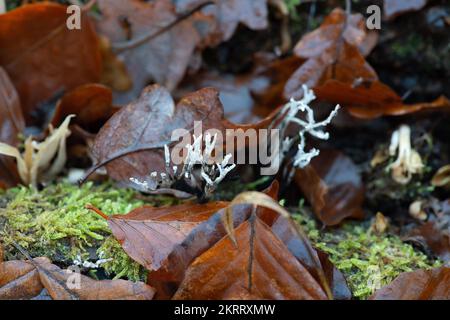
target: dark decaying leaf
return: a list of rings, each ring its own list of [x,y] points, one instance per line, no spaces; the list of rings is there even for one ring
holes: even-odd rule
[[[363,58],[368,55],[378,41],[375,33],[366,31],[364,20],[361,15],[353,15],[347,16],[342,9],[337,8],[330,13],[319,28],[305,35],[296,46],[294,50],[296,56],[306,60],[290,77],[285,85],[283,94],[285,99],[293,98],[299,98],[303,95],[302,84],[306,84],[313,89],[319,100],[342,105],[354,117],[370,119],[385,115],[401,115],[415,112],[425,109],[446,108],[450,107],[450,102],[446,97],[442,96],[431,102],[425,102],[413,104],[405,104],[400,96],[387,86],[378,80],[378,76],[371,66]]]
[[[256,30],[266,29],[268,26],[268,0],[217,0],[213,1],[207,0],[191,0],[183,1],[171,0],[177,5],[177,11],[182,12],[186,11],[200,4],[209,2],[213,3],[204,9],[204,13],[211,14],[215,17],[218,31],[221,35],[221,41],[228,41],[234,33],[239,23],[242,23],[251,29]]]
[[[179,18],[171,1],[165,0],[158,0],[150,2],[145,2],[137,0],[124,1],[120,0],[99,0],[98,5],[102,15],[101,19],[97,22],[97,28],[99,32],[110,40],[113,51],[125,64],[133,85],[132,89],[115,95],[119,104],[127,103],[137,98],[143,88],[147,85],[155,82],[173,90],[183,77],[197,48],[201,47],[210,35],[212,19],[198,12],[172,26]],[[156,37],[150,37],[159,32],[163,32]]]
[[[134,282],[122,280],[94,280],[81,274],[78,289],[77,284],[72,271],[63,270],[53,264],[46,258],[37,258],[32,261],[10,261],[0,263],[0,300],[9,299],[30,299],[38,296],[45,289],[53,300],[122,300],[126,299],[137,300],[151,300],[155,292],[151,287],[141,282],[134,283]],[[70,288],[73,283],[74,287]]]
[[[183,279],[187,268],[192,262],[197,257],[205,252],[221,239],[227,235],[227,231],[224,225],[226,211],[224,207],[207,220],[196,227],[191,232],[182,243],[176,246],[158,271],[149,273],[148,282],[157,289],[157,299],[170,299],[173,295]],[[248,204],[236,205],[232,207],[232,221],[235,229],[237,227],[249,218],[253,210],[253,206]],[[258,207],[255,212],[268,223],[273,223],[276,219],[278,213],[266,208]],[[278,189],[278,182],[275,181],[263,192],[274,199],[277,199]]]
[[[419,244],[428,252],[438,257],[445,262],[450,262],[450,200],[444,201],[435,201],[430,208],[433,213],[430,213],[428,217],[428,221],[421,225],[411,230],[408,234],[407,240]]]
[[[441,267],[428,270],[420,270],[401,274],[391,283],[375,292],[371,299],[376,300],[450,300],[450,267]]]
[[[69,30],[66,25],[67,15],[65,6],[53,3],[41,3],[37,4],[25,5],[0,16],[0,63],[10,76],[19,93],[25,117],[30,120],[32,111],[41,103],[53,97],[59,92],[69,90],[85,83],[96,82],[100,79],[101,67],[101,57],[96,34],[86,13],[83,13],[81,20],[81,30]]]
[[[339,224],[344,218],[362,218],[363,214],[362,207],[365,192],[363,183],[357,167],[350,158],[339,152],[334,150],[321,150],[320,155],[312,160],[311,164],[305,168],[296,170],[295,181],[302,191],[307,200],[310,202],[316,215],[321,222],[328,226]]]
[[[157,299],[170,299],[177,289],[184,277],[186,270],[194,259],[205,252],[221,239],[227,235],[223,222],[224,220],[225,210],[221,209],[206,221],[194,228],[182,243],[174,247],[173,251],[167,258],[159,270],[150,273],[148,277],[148,283],[157,289]],[[248,219],[252,211],[252,205],[239,205],[233,207],[233,217],[234,227],[238,226]]]
[[[50,123],[56,128],[69,115],[73,114],[77,116],[70,122],[77,125],[90,132],[97,132],[99,127],[108,119],[109,119],[116,110],[112,105],[112,91],[108,87],[98,84],[87,84],[78,87],[66,93],[57,103],[52,119]]]
[[[112,116],[102,128],[96,138],[92,149],[93,156],[96,161],[89,173],[91,173],[97,168],[105,165],[110,177],[125,184],[137,188],[141,187],[129,181],[131,176],[147,183],[150,188],[156,187],[156,181],[150,176],[151,172],[165,172],[164,145],[172,146],[171,136],[174,130],[185,130],[187,137],[182,136],[184,141],[191,141],[191,136],[198,129],[204,133],[209,129],[220,130],[226,138],[224,131],[227,128],[258,128],[266,126],[272,121],[275,112],[258,123],[251,125],[236,125],[223,118],[223,107],[220,101],[218,90],[211,88],[206,88],[189,94],[175,104],[169,92],[158,84],[146,88],[138,100],[122,108]],[[195,121],[200,121],[202,127],[194,128]],[[185,145],[178,145],[179,152]]]
[[[298,260],[293,256],[285,245],[277,238],[263,221],[255,217],[255,219],[246,221],[236,229],[236,236],[237,246],[235,246],[229,237],[224,237],[206,252],[194,260],[187,270],[186,275],[173,299],[313,299],[324,300],[328,298],[318,283]]]
[[[447,97],[441,96],[431,102],[425,102],[413,104],[405,104],[400,96],[387,86],[379,81],[357,82],[353,85],[351,85],[334,80],[328,80],[324,85],[315,89],[317,96],[324,100],[344,105],[346,109],[352,116],[365,119],[371,119],[379,117],[383,115],[393,115],[398,116],[429,109],[435,109],[450,108],[450,102]]]
[[[301,84],[306,84],[311,88],[315,88],[323,84],[329,79],[337,79],[345,83],[353,83],[354,79],[372,80],[376,80],[377,76],[375,72],[369,64],[365,61],[364,56],[368,54],[374,47],[376,40],[365,28],[364,20],[362,16],[358,14],[347,16],[343,9],[337,8],[330,13],[319,28],[305,35],[296,46],[294,50],[295,55],[303,59],[307,59],[305,63],[291,75],[284,88],[284,96],[287,100],[292,97],[299,98],[303,95]]]
[[[311,258],[306,247],[307,244],[298,237],[291,224],[285,219],[281,217],[278,217],[271,227],[272,231],[286,246],[289,250],[297,259],[311,274],[315,278],[318,283],[322,283],[315,262]],[[320,263],[327,282],[332,292],[333,298],[337,300],[346,300],[351,299],[352,295],[351,292],[343,275],[332,263],[328,258],[327,254],[321,250],[315,249],[315,252]]]
[[[427,0],[384,0],[384,5],[383,9],[384,15],[387,20],[391,20],[400,15],[412,11],[416,11],[421,9],[427,4]]]
[[[205,221],[212,215],[219,210],[227,206],[227,202],[213,202],[205,204],[199,204],[191,203],[167,207],[158,207],[144,206],[136,209],[126,215],[116,215],[107,217],[108,224],[114,236],[119,242],[130,257],[149,270],[158,270],[161,266],[161,264],[173,250],[175,246],[183,242],[187,236],[196,226]]]
[[[19,98],[16,90],[9,77],[2,67],[0,67],[0,142],[6,143],[15,147],[19,141],[19,134],[22,133],[25,128],[25,124]],[[20,182],[20,178],[17,171],[17,167],[13,158],[4,156],[0,156],[0,189],[11,187]]]

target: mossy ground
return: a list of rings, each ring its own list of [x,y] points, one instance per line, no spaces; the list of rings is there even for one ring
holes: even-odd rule
[[[80,187],[64,182],[58,182],[39,191],[33,188],[17,187],[0,194],[0,242],[6,250],[6,259],[23,259],[11,244],[15,242],[24,248],[33,256],[46,256],[61,266],[67,266],[80,256],[82,261],[95,261],[101,259],[112,259],[101,266],[108,278],[123,278],[135,281],[145,279],[146,273],[143,268],[131,260],[111,234],[106,220],[84,208],[87,203],[91,203],[107,214],[127,213],[145,203],[138,194],[130,189],[118,189],[107,183],[102,185],[86,184]],[[333,263],[344,273],[355,298],[366,298],[376,289],[390,282],[402,272],[439,265],[439,262],[429,260],[425,255],[408,244],[403,243],[398,236],[386,234],[377,234],[371,231],[370,222],[360,222],[348,223],[339,228],[331,230],[319,230],[315,221],[303,213],[296,213],[294,217],[306,230],[314,245],[328,253]],[[166,198],[155,197],[146,199],[147,203],[157,205],[174,203]],[[102,278],[102,271],[84,270],[94,277]]]
[[[394,280],[400,273],[440,266],[442,262],[430,258],[409,244],[403,242],[397,235],[386,233],[379,234],[372,228],[371,221],[359,222],[348,222],[336,229],[319,230],[316,222],[301,210],[294,215],[294,219],[304,228],[314,245],[328,254],[330,259],[344,275],[355,299],[364,299],[368,297],[378,289]]]
[[[107,274],[137,280],[144,277],[144,271],[125,254],[115,239],[110,236],[110,230],[107,223],[104,219],[85,208],[86,203],[90,203],[99,208],[107,214],[116,214],[127,213],[133,209],[144,204],[133,190],[113,188],[109,183],[97,186],[89,182],[80,187],[64,182],[46,187],[39,191],[33,188],[21,187],[13,188],[0,195],[0,242],[5,249],[7,259],[23,258],[17,252],[11,244],[15,242],[27,250],[31,256],[47,256],[53,261],[61,265],[71,265],[75,259],[94,261],[101,259],[115,258],[102,266]]]

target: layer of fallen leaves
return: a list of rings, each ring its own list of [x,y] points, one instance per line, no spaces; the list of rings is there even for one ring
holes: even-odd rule
[[[17,260],[4,262],[0,259],[0,300],[11,299],[46,299],[50,298],[56,300],[151,300],[155,292],[153,288],[141,282],[134,283],[134,282],[122,280],[94,280],[86,276],[78,274],[72,269],[63,270],[53,264],[46,257],[41,257],[30,260]],[[0,258],[2,258],[3,252],[0,246]]]
[[[131,257],[150,271],[148,282],[157,289],[158,298],[193,299],[325,299],[334,296],[339,299],[349,299],[351,295],[343,277],[333,266],[324,254],[314,250],[306,237],[285,215],[286,211],[279,206],[273,198],[278,192],[278,186],[276,182],[266,191],[267,195],[262,193],[242,194],[238,196],[230,203],[222,202],[203,205],[185,204],[167,208],[142,207],[126,215],[109,217],[108,222],[114,234],[124,249]]]
[[[122,108],[107,121],[95,138],[92,153],[95,160],[93,167],[89,170],[89,174],[100,167],[105,166],[110,177],[127,185],[140,188],[130,181],[130,176],[144,183],[151,189],[157,187],[155,179],[151,177],[151,172],[166,173],[164,146],[172,147],[175,143],[178,149],[171,151],[180,153],[187,143],[192,143],[192,135],[197,132],[205,132],[210,129],[218,130],[226,138],[225,129],[252,128],[258,129],[269,125],[275,114],[273,114],[257,123],[250,125],[236,125],[224,118],[223,107],[219,97],[219,92],[213,88],[205,88],[187,95],[176,104],[167,89],[157,85],[146,87],[139,99]],[[173,132],[184,132],[176,141],[172,140]],[[227,141],[221,141],[224,145]]]

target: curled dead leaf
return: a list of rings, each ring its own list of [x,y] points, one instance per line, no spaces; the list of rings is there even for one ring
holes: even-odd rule
[[[107,216],[92,206],[87,207],[102,215],[107,220],[113,234],[125,251],[130,257],[149,270],[158,270],[163,262],[176,246],[184,241],[189,233],[198,225],[206,220],[219,210],[227,206],[227,202],[213,202],[205,204],[200,204],[190,203],[167,207],[159,207],[144,206],[136,209],[125,215],[119,215]]]
[[[46,258],[37,258],[32,261],[11,261],[0,263],[0,300],[11,299],[31,299],[39,295],[43,289],[46,289],[50,297],[54,300],[124,300],[128,299],[135,300],[151,300],[155,292],[151,287],[141,282],[134,283],[134,282],[122,280],[94,280],[86,276],[79,274],[75,274],[72,269],[63,270],[53,264]]]
[[[8,75],[0,65],[0,142],[13,146],[17,145],[19,141],[19,134],[23,132],[25,128],[25,124],[18,94]],[[17,168],[12,158],[0,155],[0,189],[14,186],[21,181],[18,173]]]
[[[237,248],[229,237],[225,237],[194,261],[186,271],[186,275],[173,299],[315,299],[326,300],[327,296],[321,287],[299,261],[294,257],[283,243],[273,234],[268,226],[257,217],[241,224],[236,230],[236,238]]]
[[[388,285],[376,291],[375,294],[369,299],[376,300],[446,300],[450,299],[450,267],[441,267],[428,270],[420,270],[412,272],[402,273]]]
[[[321,222],[328,226],[338,224],[345,218],[363,218],[362,204],[364,200],[365,190],[358,169],[351,159],[339,152],[334,150],[322,150],[319,156],[313,159],[311,163],[308,167],[296,171],[295,181],[303,193],[306,198],[311,204],[316,215]]]
[[[438,187],[443,187],[449,189],[450,189],[450,165],[446,165],[446,166],[441,167],[434,175],[431,181],[431,185]]]

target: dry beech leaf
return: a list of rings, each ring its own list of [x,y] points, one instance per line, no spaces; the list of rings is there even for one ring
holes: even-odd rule
[[[66,117],[66,118],[59,128],[50,131],[49,135],[44,141],[39,143],[35,141],[30,136],[25,142],[25,149],[22,155],[16,147],[4,143],[0,143],[0,155],[4,155],[15,158],[17,162],[17,168],[22,182],[26,185],[30,184],[36,187],[39,181],[51,179],[57,175],[64,167],[66,160],[66,140],[70,133],[69,127],[70,121],[73,115]]]
[[[99,84],[87,84],[78,87],[68,92],[58,101],[52,118],[50,122],[54,127],[59,126],[66,117],[72,114],[77,116],[73,119],[72,124],[76,124],[85,130],[92,132],[98,132],[98,130],[112,115],[116,110],[112,105],[112,92],[109,88]]]
[[[181,244],[175,246],[172,252],[162,264],[160,269],[149,274],[148,283],[157,290],[157,299],[170,299],[173,295],[183,279],[186,271],[189,266],[194,259],[199,256],[227,235],[223,222],[225,209],[221,209],[207,220],[195,227]],[[234,227],[238,226],[248,219],[253,210],[253,206],[249,205],[238,205],[233,208]]]
[[[96,82],[100,79],[101,67],[101,58],[96,34],[86,13],[83,13],[81,20],[81,30],[69,30],[66,26],[67,15],[65,6],[53,3],[40,3],[36,4],[25,5],[0,16],[0,63],[9,74],[20,96],[24,114],[27,120],[31,118],[31,112],[41,103],[55,96],[57,92],[71,89],[82,84],[90,82]]]
[[[241,224],[236,230],[236,238],[237,246],[235,246],[229,237],[225,237],[203,254],[194,260],[186,272],[185,277],[173,299],[307,299],[326,300],[327,296],[319,284],[298,260],[293,256],[285,245],[275,236],[267,225],[257,217],[252,221],[247,221]]]
[[[412,11],[417,11],[423,8],[427,4],[427,0],[384,0],[384,8],[383,6],[384,15],[387,20],[391,20],[400,15]]]
[[[299,238],[296,232],[288,221],[288,220],[281,217],[278,217],[271,226],[272,232],[286,245],[289,250],[311,274],[315,278],[318,283],[323,283],[321,276],[325,276],[325,279],[331,291],[333,298],[337,300],[346,300],[351,299],[352,295],[350,290],[343,275],[332,263],[329,259],[326,253],[318,249],[314,249],[316,259],[312,260],[307,247],[306,248],[307,243]],[[318,259],[320,262],[320,269],[324,273],[320,274],[316,265]],[[322,285],[323,291],[329,290]]]
[[[450,300],[450,267],[441,267],[428,270],[420,270],[412,272],[402,273],[388,285],[376,291],[370,299],[375,300]]]
[[[444,201],[433,201],[431,204],[427,205],[426,211],[434,212],[429,214],[427,222],[411,230],[408,234],[407,240],[418,244],[424,247],[425,251],[440,258],[442,261],[449,262],[450,260],[450,200]]]
[[[136,98],[144,87],[151,83],[158,83],[172,90],[176,87],[183,77],[196,50],[209,35],[211,28],[212,19],[197,13],[179,22],[167,30],[163,29],[178,21],[179,17],[175,11],[175,6],[168,0],[158,0],[151,2],[146,2],[135,0],[124,1],[120,0],[98,0],[98,5],[103,17],[97,23],[97,28],[100,34],[107,37],[110,41],[114,52],[120,60],[124,62],[133,84],[132,90],[116,93],[117,103],[127,103]],[[159,32],[163,32],[156,37],[144,40],[150,36]]]
[[[417,112],[422,110],[433,109],[450,108],[450,101],[444,95],[429,103],[426,102],[413,104],[404,104],[401,98],[390,88],[384,84],[378,81],[372,81],[359,83],[351,85],[334,80],[328,80],[325,84],[315,89],[315,93],[323,100],[335,103],[339,103],[346,107],[346,109],[352,116],[365,119],[371,119],[386,115],[393,115],[397,116]]]
[[[320,155],[312,160],[311,164],[305,168],[296,170],[295,181],[302,191],[306,198],[311,204],[316,215],[321,222],[328,226],[339,224],[344,218],[362,218],[363,214],[362,208],[362,204],[364,200],[364,186],[357,167],[350,158],[337,151],[331,150],[321,150]]]
[[[71,271],[63,270],[53,264],[46,258],[37,258],[32,261],[11,261],[0,263],[0,300],[11,299],[30,299],[39,296],[42,290],[46,289],[52,300],[151,300],[155,292],[151,287],[141,282],[134,283],[134,282],[122,280],[94,280],[84,275],[80,275],[79,289],[71,289],[68,283],[75,285],[79,284],[72,278],[76,275]]]
[[[323,84],[329,79],[335,79],[347,83],[353,83],[354,79],[376,80],[377,76],[375,72],[369,64],[365,61],[364,56],[368,54],[373,48],[376,42],[372,40],[371,33],[366,31],[363,17],[359,14],[351,15],[347,17],[346,13],[340,8],[335,8],[325,19],[321,26],[317,29],[305,35],[296,46],[294,50],[295,55],[302,59],[306,59],[306,62],[295,71],[287,82],[284,89],[284,96],[287,100],[292,97],[297,98],[301,98],[303,94],[301,87],[305,83],[309,88],[314,88]]]
[[[450,165],[446,165],[446,166],[441,167],[435,174],[432,179],[431,182],[432,185],[438,187],[444,187],[448,189],[450,188]]]
[[[176,104],[167,90],[159,85],[153,85],[146,88],[137,100],[122,108],[112,116],[102,128],[96,138],[92,150],[95,163],[88,173],[89,174],[104,165],[110,177],[126,185],[136,188],[143,188],[129,181],[130,176],[148,184],[149,188],[156,188],[156,181],[150,176],[151,172],[166,172],[164,152],[164,145],[171,146],[174,142],[170,140],[174,130],[185,129],[189,137],[183,137],[183,141],[191,141],[191,136],[197,129],[201,129],[203,133],[210,128],[221,131],[226,138],[225,129],[250,128],[258,129],[267,126],[273,120],[274,113],[257,123],[249,125],[236,125],[224,119],[223,110],[218,91],[212,88],[206,88],[187,95]],[[201,121],[202,128],[193,128],[196,121]],[[178,145],[180,153],[183,145]]]
[[[206,251],[221,239],[227,235],[227,232],[224,225],[225,207],[213,215],[207,220],[195,227],[181,244],[175,246],[172,252],[164,262],[159,270],[150,273],[147,282],[157,289],[157,299],[170,299],[174,294],[184,277],[186,270],[193,260]],[[237,227],[249,218],[254,209],[253,205],[242,204],[233,206],[233,224],[235,229]],[[272,223],[279,214],[265,208],[259,207],[256,210],[256,214],[262,218],[268,223]],[[274,181],[265,191],[263,192],[276,200],[278,192],[278,182]]]
[[[101,83],[111,88],[116,91],[126,91],[131,89],[133,85],[131,78],[129,74],[123,61],[119,60],[113,52],[110,40],[106,37],[100,35],[99,39],[101,54],[102,56],[103,66],[101,78]]]
[[[217,211],[227,206],[228,202],[212,202],[205,204],[195,204],[191,203],[167,207],[158,207],[144,206],[136,209],[126,215],[121,215],[107,216],[103,214],[97,209],[89,207],[105,217],[114,236],[119,242],[130,257],[149,270],[155,270],[159,269],[162,263],[172,251],[175,246],[183,242],[192,229],[206,220]]]
[[[212,14],[215,18],[218,30],[221,34],[221,40],[225,41],[229,40],[236,30],[239,23],[241,23],[253,30],[260,30],[268,28],[268,0],[217,0],[203,10],[207,14]],[[193,0],[181,1],[171,0],[176,4],[178,12],[184,12],[202,3],[211,2],[208,0]]]
[[[25,128],[25,122],[23,116],[19,97],[16,90],[9,77],[2,67],[0,67],[0,142],[8,144],[15,147],[19,141],[19,134],[22,133]],[[21,181],[17,169],[16,164],[12,158],[0,155],[0,189],[14,186]]]

